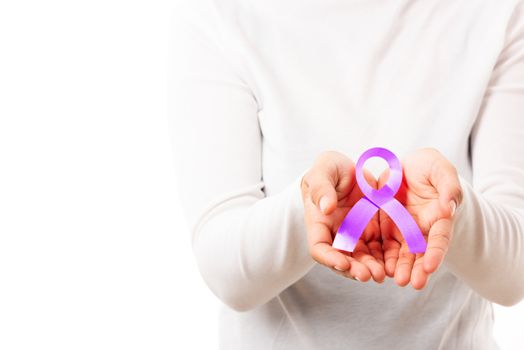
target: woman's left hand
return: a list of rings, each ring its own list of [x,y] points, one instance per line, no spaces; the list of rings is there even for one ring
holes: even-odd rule
[[[434,149],[421,149],[407,156],[403,161],[403,181],[400,189],[395,197],[403,204],[414,218],[428,243],[425,253],[414,254],[410,252],[402,234],[385,212],[381,210],[379,214],[380,226],[382,236],[386,275],[393,277],[399,286],[405,286],[410,282],[415,289],[422,289],[426,284],[430,275],[437,270],[443,261],[448,249],[453,233],[453,216],[457,207],[462,202],[462,192],[457,172],[455,168],[444,156]],[[387,180],[387,171],[380,176],[378,183],[380,188]]]

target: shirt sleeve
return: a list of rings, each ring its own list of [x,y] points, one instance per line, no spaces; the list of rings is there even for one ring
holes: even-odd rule
[[[315,263],[308,252],[300,183],[303,174],[296,174],[296,178],[282,191],[269,197],[265,195],[261,161],[262,134],[258,122],[258,100],[238,68],[231,61],[220,37],[221,28],[214,12],[207,8],[179,7],[172,19],[171,35],[169,115],[170,132],[173,143],[178,190],[192,238],[192,247],[201,275],[214,294],[226,304],[237,311],[248,310],[268,301],[306,274]]]
[[[505,44],[494,67],[470,141],[473,176],[471,183],[461,178],[464,199],[456,214],[455,232],[446,260],[447,267],[482,296],[494,302],[507,306],[517,304],[524,296],[524,42],[524,7],[520,4],[516,7],[507,29]]]

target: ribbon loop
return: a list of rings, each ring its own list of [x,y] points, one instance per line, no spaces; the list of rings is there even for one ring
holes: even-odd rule
[[[376,147],[378,148],[372,148],[363,153],[357,162],[356,167],[356,177],[357,183],[364,195],[351,209],[344,219],[336,235],[332,246],[338,249],[352,252],[368,223],[379,209],[384,210],[398,227],[407,242],[409,249],[412,253],[421,253],[426,251],[426,242],[421,231],[413,218],[400,202],[394,198],[400,187],[402,180],[402,167],[398,158],[390,151],[384,148]],[[385,185],[378,190],[372,188],[367,182],[364,177],[363,167],[366,161],[373,157],[379,157],[383,159],[388,163],[390,170],[388,179]]]

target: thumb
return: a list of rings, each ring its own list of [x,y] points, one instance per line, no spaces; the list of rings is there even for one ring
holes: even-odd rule
[[[438,166],[433,167],[434,171],[431,181],[434,185],[439,195],[439,203],[444,216],[445,217],[451,217],[453,216],[458,205],[460,205],[462,201],[462,189],[460,183],[459,177],[455,168],[450,162],[443,158]]]
[[[335,187],[336,185],[334,176],[328,172],[318,169],[314,171],[304,180],[309,187],[310,196],[312,201],[323,214],[331,214],[336,207],[338,199]]]
[[[344,155],[337,152],[329,151],[321,154],[309,172],[304,177],[303,181],[306,188],[307,195],[309,195],[312,201],[322,213],[326,215],[330,214],[336,209],[338,202],[338,195],[337,190],[343,193],[347,191],[348,194],[354,177],[354,165],[352,161]]]

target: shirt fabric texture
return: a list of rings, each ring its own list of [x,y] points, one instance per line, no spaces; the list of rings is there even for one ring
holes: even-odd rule
[[[223,303],[220,313],[220,349],[494,349],[492,302],[512,306],[524,296],[524,35],[524,4],[513,0],[392,0],[181,0],[173,16],[170,68],[170,122],[180,195],[191,234],[194,255],[206,284]],[[313,261],[308,252],[300,180],[319,153],[328,150],[340,151],[356,161],[361,152],[375,146],[387,147],[400,157],[422,147],[435,147],[457,167],[465,200],[456,212],[454,233],[446,259],[422,291],[399,287],[389,278],[382,284],[345,279]]]

